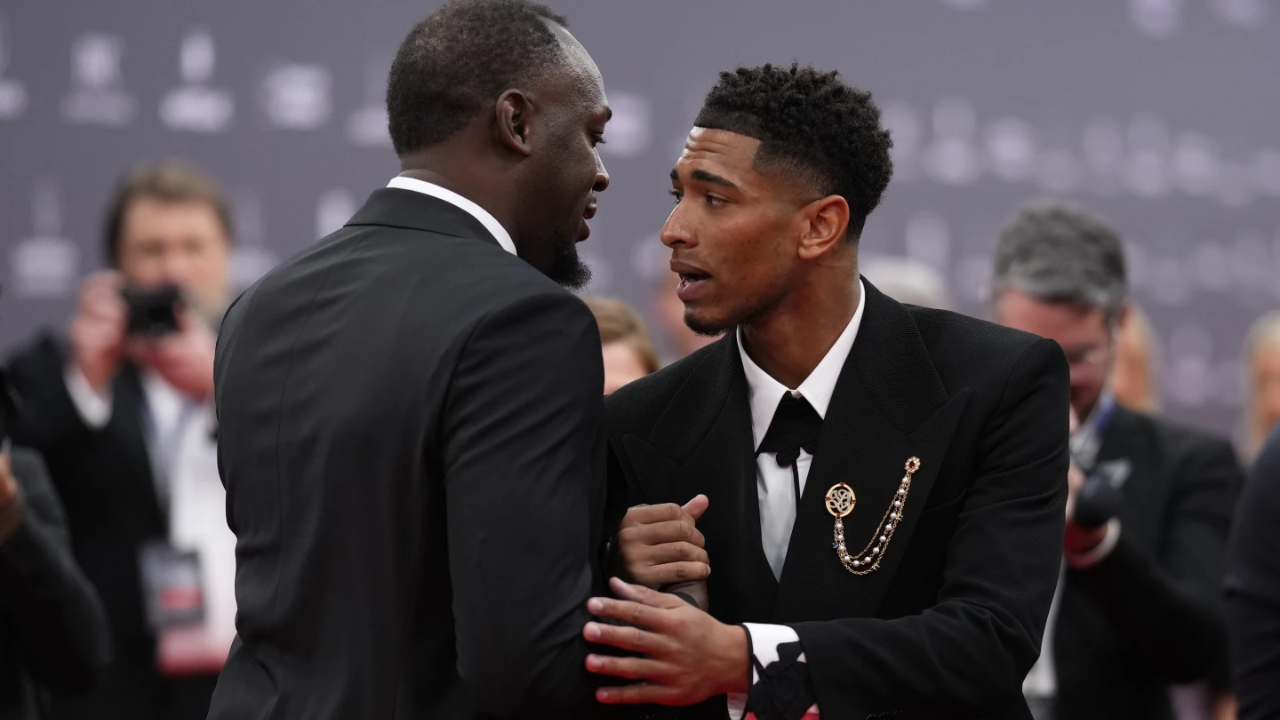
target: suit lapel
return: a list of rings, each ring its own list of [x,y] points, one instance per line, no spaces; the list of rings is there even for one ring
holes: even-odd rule
[[[718,618],[726,622],[767,621],[771,615],[777,584],[762,549],[756,476],[746,383],[733,333],[713,344],[661,415],[648,442],[632,434],[622,439],[635,477],[644,478],[641,491],[632,493],[643,502],[685,502],[701,492],[710,498],[709,508],[698,525],[704,533],[713,571],[709,580],[709,593]]]
[[[782,622],[835,617],[868,617],[874,615],[904,554],[969,394],[963,392],[949,399],[909,312],[864,281],[867,295],[862,325],[836,386],[801,499],[776,600],[775,619]],[[852,487],[858,500],[855,509],[844,520],[846,543],[851,554],[878,537],[882,519],[895,499],[908,457],[919,457],[923,465],[913,478],[902,519],[877,571],[857,577],[844,569],[833,547],[833,518],[825,508],[825,495],[830,487],[842,481]]]

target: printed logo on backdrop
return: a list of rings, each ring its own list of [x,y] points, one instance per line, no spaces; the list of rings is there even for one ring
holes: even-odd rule
[[[602,155],[628,158],[640,156],[648,147],[652,136],[653,112],[651,104],[647,98],[637,94],[619,91],[605,91],[614,114],[606,127],[605,135],[606,143],[599,148]]]
[[[323,238],[344,226],[357,211],[355,200],[345,188],[334,188],[323,194],[317,201],[315,213],[315,238]]]
[[[7,30],[3,16],[0,16],[0,119],[15,119],[22,115],[26,107],[27,101],[27,95],[25,87],[16,80],[4,78],[8,64],[10,48],[6,34]]]
[[[80,35],[73,44],[71,62],[72,86],[62,103],[62,114],[67,121],[76,124],[93,124],[111,127],[128,125],[136,116],[136,102],[123,86],[121,62],[124,51],[123,39],[115,35],[93,32]]]
[[[982,162],[976,143],[976,112],[970,102],[963,98],[952,98],[937,102],[933,112],[934,142],[926,148],[923,160],[925,169],[935,180],[948,185],[969,185],[977,181],[982,173]]]
[[[364,81],[365,98],[360,108],[349,117],[346,124],[346,130],[349,140],[357,146],[375,148],[392,147],[388,129],[388,116],[386,110],[384,97],[390,60],[384,61],[371,58],[365,62]]]
[[[242,189],[233,194],[232,204],[237,235],[231,255],[231,283],[235,292],[239,292],[247,288],[267,273],[279,262],[279,258],[266,248],[266,228],[260,195],[252,190]]]
[[[234,101],[229,91],[210,85],[216,65],[216,48],[212,35],[206,31],[199,30],[188,33],[183,39],[179,54],[180,73],[182,84],[165,95],[159,107],[160,118],[164,125],[172,130],[207,133],[218,133],[224,131],[232,122],[234,114]]]
[[[40,299],[60,298],[70,294],[75,285],[80,262],[80,250],[76,243],[62,237],[62,215],[57,188],[51,181],[35,185],[32,196],[32,236],[13,245],[9,261],[11,285],[19,296]]]
[[[322,127],[328,120],[332,110],[331,92],[332,80],[330,72],[322,66],[311,64],[281,63],[267,72],[262,85],[261,100],[263,108],[271,125],[280,129],[305,131]]]

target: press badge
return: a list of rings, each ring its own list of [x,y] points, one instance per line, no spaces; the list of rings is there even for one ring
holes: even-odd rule
[[[140,551],[140,568],[148,622],[152,629],[157,632],[167,629],[202,624],[205,618],[205,599],[199,555],[195,550],[180,550],[161,540],[143,545]]]

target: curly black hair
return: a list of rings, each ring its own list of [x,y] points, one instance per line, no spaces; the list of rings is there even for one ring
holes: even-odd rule
[[[549,23],[568,28],[567,20],[543,5],[525,0],[451,0],[417,23],[402,42],[391,66],[386,94],[389,134],[399,157],[442,142],[459,131],[503,92],[544,71],[562,57],[560,44]]]
[[[882,127],[879,108],[873,103],[871,94],[847,85],[836,71],[826,72],[794,63],[788,68],[770,65],[721,73],[719,82],[710,90],[695,123],[698,127],[723,130],[761,140],[756,159],[757,168],[789,171],[799,181],[813,184],[818,193],[843,196],[850,208],[849,238],[858,238],[867,217],[878,204],[892,174],[890,133]]]

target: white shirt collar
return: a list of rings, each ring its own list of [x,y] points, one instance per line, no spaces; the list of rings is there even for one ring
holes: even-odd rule
[[[472,201],[456,193],[436,184],[404,176],[396,176],[388,183],[387,187],[418,192],[445,201],[458,207],[476,218],[494,237],[502,248],[513,255],[517,254],[515,246],[508,232],[491,214]]]
[[[857,308],[849,323],[821,361],[794,392],[807,400],[821,418],[825,418],[837,381],[853,345],[864,313],[866,293],[865,286],[859,278],[860,297]],[[791,391],[767,373],[752,360],[744,349],[741,328],[737,332],[737,343],[747,382],[751,410],[754,445],[758,447],[769,427],[783,394]]]

